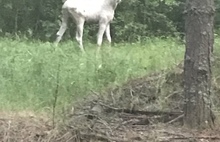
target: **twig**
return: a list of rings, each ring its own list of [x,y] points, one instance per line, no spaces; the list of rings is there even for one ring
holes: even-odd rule
[[[60,68],[60,64],[58,64],[57,73],[56,82],[56,86],[54,94],[53,109],[53,129],[55,126],[55,121],[56,107],[58,97],[59,89],[59,78]]]
[[[111,90],[111,96],[113,103],[114,105],[116,101],[115,100],[113,92]]]
[[[8,140],[10,136],[11,123],[10,119],[8,122],[8,126],[4,132],[3,140],[4,139],[3,141],[7,141]]]
[[[174,91],[174,92],[166,97],[164,98],[167,100],[173,96],[182,92],[183,91]]]
[[[69,132],[66,133],[61,136],[61,137],[56,139],[56,141],[60,141],[64,138],[65,138],[69,135],[71,135],[71,133]]]
[[[4,121],[15,120],[13,118],[0,118],[0,121]]]
[[[95,92],[97,91],[91,90],[90,91],[97,96],[100,96],[99,93]]]
[[[101,119],[99,119],[98,122],[102,124],[108,129],[109,129],[112,135],[113,132],[111,128],[106,121],[105,121]]]
[[[167,124],[171,124],[171,123],[175,122],[184,117],[184,114],[181,115],[172,120],[168,122],[167,123]]]

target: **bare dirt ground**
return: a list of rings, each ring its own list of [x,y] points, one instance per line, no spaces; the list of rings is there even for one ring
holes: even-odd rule
[[[17,113],[13,112],[0,112],[0,141],[5,142],[220,142],[220,131],[219,124],[216,122],[216,127],[208,130],[191,130],[187,129],[182,126],[183,116],[183,107],[182,70],[182,63],[170,72],[163,71],[129,81],[121,86],[113,88],[109,88],[105,91],[101,92],[92,92],[89,96],[74,103],[73,107],[67,110],[65,118],[53,128],[52,121],[46,114],[39,114],[37,115],[30,112],[21,112]],[[213,110],[217,115],[216,119],[218,123],[219,88],[220,82],[213,80],[213,93],[216,94],[213,98],[214,106]]]

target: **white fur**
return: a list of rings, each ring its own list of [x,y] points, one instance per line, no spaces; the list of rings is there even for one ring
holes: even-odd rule
[[[102,43],[104,31],[106,34],[107,39],[111,44],[110,26],[110,22],[113,20],[114,16],[114,12],[118,4],[121,0],[66,0],[63,5],[62,8],[62,23],[58,32],[57,31],[57,36],[56,43],[58,44],[60,41],[67,28],[67,24],[68,20],[69,17],[73,18],[77,26],[76,35],[76,39],[78,42],[82,51],[84,51],[83,44],[82,45],[83,30],[85,21],[95,21],[99,23],[99,29],[97,37],[97,43],[99,46],[98,51]]]

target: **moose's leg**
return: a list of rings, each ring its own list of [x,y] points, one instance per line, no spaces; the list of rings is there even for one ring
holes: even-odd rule
[[[66,9],[62,9],[62,21],[59,31],[57,33],[57,37],[55,42],[57,46],[58,42],[59,43],[62,38],[62,37],[65,32],[67,28],[67,26],[69,15],[67,10]]]
[[[110,30],[110,23],[109,23],[106,28],[106,32],[105,30],[106,34],[106,36],[109,43],[111,43],[111,39]]]
[[[99,29],[97,37],[97,41],[98,47],[97,52],[99,52],[102,44],[103,39],[103,35],[106,30],[107,24],[105,23],[100,22],[99,25]]]
[[[77,26],[76,35],[76,39],[79,44],[81,51],[85,52],[84,49],[82,40],[83,36],[83,31],[85,20],[82,18],[78,18],[76,21]]]

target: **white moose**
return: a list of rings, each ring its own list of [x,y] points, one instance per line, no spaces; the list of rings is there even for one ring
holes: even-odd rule
[[[84,52],[83,44],[82,40],[83,36],[83,32],[84,26],[85,21],[94,21],[99,23],[99,30],[97,36],[98,51],[99,51],[102,44],[104,31],[106,34],[106,36],[109,43],[111,43],[110,26],[110,22],[113,20],[116,7],[122,1],[120,0],[66,0],[63,5],[62,8],[62,22],[59,31],[57,32],[57,36],[56,43],[57,45],[60,41],[67,28],[68,19],[69,17],[73,19],[76,24],[77,29],[76,32],[76,39],[79,44],[81,50]]]

